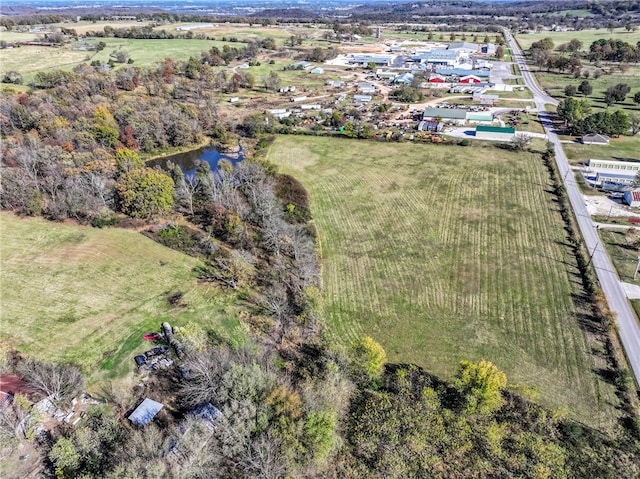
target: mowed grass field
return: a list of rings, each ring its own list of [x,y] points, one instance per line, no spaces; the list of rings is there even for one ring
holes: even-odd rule
[[[611,32],[605,29],[595,29],[575,31],[560,32],[546,31],[535,34],[525,34],[519,33],[516,37],[517,42],[522,49],[527,49],[535,42],[547,37],[552,39],[556,47],[575,38],[583,42],[583,49],[588,50],[592,42],[601,39],[608,39],[621,40],[634,45],[640,40],[640,31],[629,32],[622,28],[616,28]]]
[[[49,222],[32,218],[19,218],[8,213],[0,213],[0,320],[3,343],[26,354],[45,359],[69,361],[79,364],[94,383],[101,379],[123,377],[134,370],[133,356],[153,346],[142,338],[144,333],[158,330],[162,321],[180,325],[195,320],[206,329],[218,330],[219,334],[231,334],[237,324],[235,297],[209,286],[198,284],[192,271],[198,260],[160,245],[134,231],[116,228],[102,229]],[[183,292],[182,306],[171,306],[168,301],[168,294]]]
[[[268,159],[278,164],[282,172],[297,176],[309,190],[323,257],[323,289],[330,337],[344,344],[368,334],[384,345],[391,362],[414,362],[447,379],[454,375],[460,360],[490,359],[507,373],[510,383],[539,387],[542,403],[564,410],[587,423],[603,427],[612,426],[617,416],[615,390],[596,373],[603,367],[601,341],[582,330],[581,322],[590,320],[575,262],[567,245],[559,212],[549,192],[549,176],[538,155],[501,150],[489,145],[471,148],[437,145],[392,144],[325,138],[278,137],[268,153]]]

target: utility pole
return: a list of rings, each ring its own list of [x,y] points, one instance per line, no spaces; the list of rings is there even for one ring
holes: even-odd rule
[[[596,250],[598,246],[598,242],[597,241],[593,249],[593,250],[590,255],[589,261],[588,261],[587,265],[588,267],[591,263]]]
[[[638,257],[638,261],[634,274],[634,278],[633,276],[634,282],[637,278],[637,276],[640,269],[640,254]]]
[[[606,218],[606,221],[609,221],[610,216],[612,211],[613,205],[611,205],[610,209]]]

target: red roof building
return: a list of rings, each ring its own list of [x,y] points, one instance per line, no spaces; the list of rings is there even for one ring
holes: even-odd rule
[[[465,84],[474,83],[480,83],[482,80],[478,77],[474,75],[468,75],[460,78],[460,83],[467,83]]]

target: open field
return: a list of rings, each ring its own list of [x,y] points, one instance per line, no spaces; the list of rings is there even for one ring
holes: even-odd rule
[[[621,40],[634,45],[640,40],[640,31],[632,32],[628,32],[623,28],[617,28],[612,33],[605,29],[595,30],[588,30],[561,32],[544,31],[537,34],[525,34],[519,33],[516,37],[518,43],[522,49],[527,49],[535,42],[547,37],[552,39],[556,47],[562,43],[568,42],[575,38],[583,41],[583,48],[587,50],[592,42],[602,38],[605,39],[613,38],[611,39]]]
[[[99,229],[49,222],[39,219],[16,217],[8,213],[0,213],[1,289],[0,293],[2,340],[20,351],[37,357],[76,362],[81,365],[92,381],[104,378],[123,377],[133,370],[132,357],[150,346],[142,337],[144,333],[157,330],[163,320],[179,325],[194,320],[206,328],[225,330],[236,326],[234,296],[196,282],[192,271],[198,260],[162,246],[136,232],[117,228]],[[170,306],[166,296],[179,291],[184,293],[183,306]]]
[[[634,281],[633,277],[638,260],[638,251],[633,248],[628,246],[625,241],[626,229],[618,231],[606,229],[600,229],[600,236],[604,243],[608,253],[619,276],[621,281],[629,283],[639,284],[639,279]]]
[[[550,193],[548,173],[536,154],[511,152],[479,144],[472,149],[457,146],[393,144],[323,138],[278,137],[267,157],[278,164],[282,171],[297,176],[309,190],[320,237],[323,259],[323,284],[329,334],[343,345],[362,335],[370,335],[383,344],[391,361],[416,363],[450,379],[461,359],[489,359],[506,371],[511,382],[539,387],[544,404],[568,410],[572,416],[601,427],[613,426],[616,417],[614,388],[595,372],[602,368],[602,342],[582,329],[592,320],[572,254],[565,244],[564,226]]]
[[[17,48],[0,50],[0,76],[8,71],[16,71],[23,75],[25,85],[32,81],[35,74],[41,71],[56,70],[70,70],[76,66],[86,61],[93,52],[74,51],[65,47],[24,46]]]
[[[636,135],[635,137],[623,137],[611,139],[610,144],[605,146],[593,145],[586,145],[578,143],[563,144],[563,148],[571,164],[577,164],[588,161],[590,159],[627,160],[633,159],[640,160],[640,136]]]
[[[622,108],[626,110],[630,113],[640,113],[640,105],[633,102],[633,95],[640,90],[640,71],[637,69],[632,69],[626,73],[616,72],[611,74],[603,75],[597,78],[592,74],[588,80],[593,88],[592,94],[586,97],[580,94],[577,95],[578,98],[585,98],[590,101],[592,107],[595,112],[607,108],[604,98],[604,93],[608,88],[620,83],[625,83],[631,87],[631,91],[624,102],[614,104],[611,108]],[[551,73],[546,71],[534,70],[536,77],[543,88],[547,89],[550,94],[557,98],[565,98],[564,89],[567,85],[572,85],[577,88],[584,79],[583,78],[575,79],[573,75],[557,73]],[[593,72],[594,68],[590,67],[584,69]]]

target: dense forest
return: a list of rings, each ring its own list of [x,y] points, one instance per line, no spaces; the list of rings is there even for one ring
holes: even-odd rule
[[[3,371],[20,375],[33,389],[33,398],[14,397],[12,403],[0,406],[0,441],[8,447],[22,439],[38,440],[46,477],[318,478],[500,478],[601,478],[640,477],[640,442],[637,419],[629,417],[615,438],[538,406],[525,391],[509,387],[507,377],[489,361],[462,362],[454,380],[448,383],[411,364],[388,364],[382,347],[367,336],[346,347],[337,346],[325,335],[320,297],[320,269],[309,197],[300,183],[261,158],[271,138],[261,137],[254,154],[234,167],[224,162],[215,173],[201,163],[194,176],[187,176],[174,164],[166,171],[145,167],[144,155],[198,144],[209,138],[225,142],[238,125],[220,123],[212,90],[240,88],[251,79],[237,75],[228,78],[213,71],[210,62],[224,53],[213,49],[198,59],[167,60],[153,68],[124,67],[114,72],[95,66],[83,66],[73,71],[37,74],[31,93],[1,92],[0,123],[3,134],[0,204],[5,210],[57,220],[70,218],[104,228],[132,216],[145,223],[145,234],[168,247],[178,249],[203,260],[196,273],[200,280],[241,292],[251,313],[240,319],[249,334],[232,338],[214,337],[196,323],[176,331],[182,352],[178,367],[153,375],[148,388],[164,392],[168,407],[151,426],[134,428],[124,419],[131,410],[127,400],[106,396],[107,403],[91,408],[79,424],[58,426],[36,436],[34,416],[29,416],[30,401],[47,396],[64,405],[85,387],[81,371],[72,365],[46,363],[12,354],[2,364]],[[220,413],[208,420],[193,412],[211,403]]]

